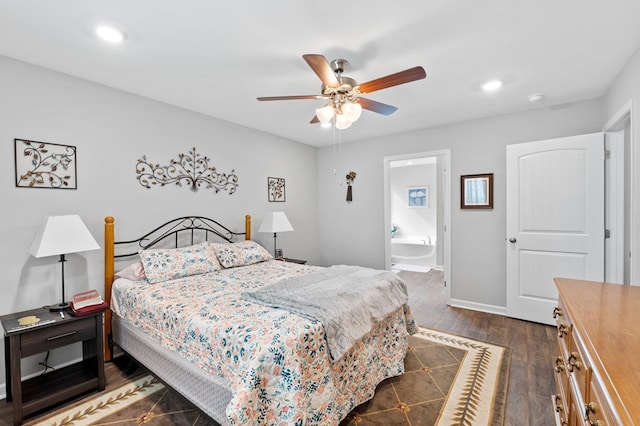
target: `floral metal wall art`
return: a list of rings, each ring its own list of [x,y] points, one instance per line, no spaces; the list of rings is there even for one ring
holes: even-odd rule
[[[286,202],[285,183],[285,178],[268,177],[268,202]]]
[[[76,147],[72,146],[19,139],[14,139],[16,187],[66,189],[77,189],[76,152]]]
[[[214,189],[217,194],[221,189],[233,195],[238,186],[238,178],[233,169],[228,173],[218,173],[215,167],[209,165],[210,159],[197,153],[195,147],[186,154],[180,153],[177,160],[171,158],[169,166],[162,166],[148,162],[145,154],[137,163],[136,167],[137,179],[142,186],[149,188],[174,184],[181,187],[185,185],[195,193],[202,187]]]

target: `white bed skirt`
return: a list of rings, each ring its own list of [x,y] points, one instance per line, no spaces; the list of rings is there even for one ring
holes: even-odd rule
[[[114,343],[151,371],[156,377],[167,384],[190,401],[206,414],[222,425],[229,425],[226,415],[226,408],[232,397],[231,391],[212,381],[212,377],[177,354],[166,350],[129,322],[113,315],[112,320],[112,335]]]

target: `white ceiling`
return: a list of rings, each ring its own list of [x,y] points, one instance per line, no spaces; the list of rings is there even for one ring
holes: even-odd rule
[[[399,107],[396,113],[387,117],[366,111],[352,127],[340,133],[343,143],[515,111],[558,105],[602,96],[630,57],[640,46],[640,0],[546,0],[526,1],[504,0],[404,0],[393,2],[380,0],[322,1],[284,0],[238,0],[223,2],[211,0],[0,0],[0,54],[314,146],[331,145],[334,132],[308,123],[323,102],[318,100],[257,102],[258,96],[319,94],[321,82],[301,57],[306,53],[323,54],[327,59],[344,58],[351,63],[344,74],[361,83],[418,65],[424,66],[428,78],[375,92],[366,97]],[[126,43],[116,46],[99,41],[92,32],[97,23],[109,23],[124,29],[128,35]],[[502,78],[506,83],[499,92],[483,93],[478,86],[490,78]],[[529,103],[527,95],[540,92],[546,95],[542,102]]]

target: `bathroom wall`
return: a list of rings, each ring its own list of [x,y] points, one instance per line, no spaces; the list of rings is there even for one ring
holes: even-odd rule
[[[437,233],[437,212],[438,208],[436,166],[435,161],[431,164],[397,167],[390,167],[390,199],[391,221],[399,227],[396,236],[424,236],[429,235],[435,241]],[[408,207],[408,189],[412,187],[428,187],[428,202],[426,207]]]

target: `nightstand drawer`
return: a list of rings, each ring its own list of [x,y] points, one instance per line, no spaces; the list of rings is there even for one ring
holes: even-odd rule
[[[74,343],[94,338],[96,337],[96,316],[91,316],[84,319],[69,322],[52,327],[47,327],[40,329],[36,329],[21,336],[20,348],[22,357],[28,356]]]

